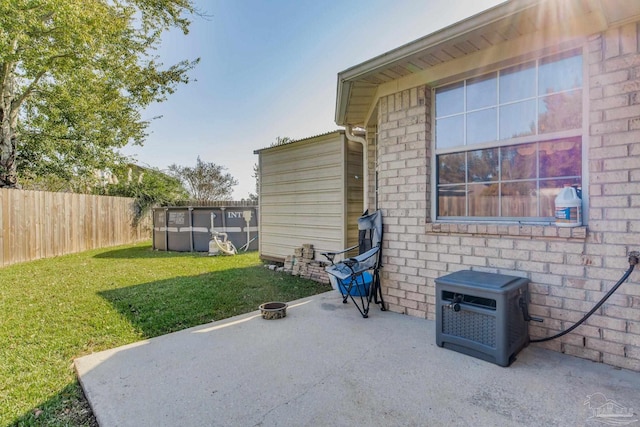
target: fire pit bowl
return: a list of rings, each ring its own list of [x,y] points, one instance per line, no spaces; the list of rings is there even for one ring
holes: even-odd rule
[[[286,317],[286,312],[287,304],[282,302],[268,302],[260,305],[259,308],[262,314],[263,319],[271,320],[278,319]]]

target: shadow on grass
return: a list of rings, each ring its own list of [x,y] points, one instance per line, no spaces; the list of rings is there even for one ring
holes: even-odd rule
[[[121,249],[116,249],[100,253],[94,256],[95,258],[104,259],[129,259],[152,258],[167,258],[180,256],[191,257],[196,257],[207,256],[207,252],[185,252],[163,251],[154,251],[150,245],[139,246],[129,247]]]
[[[159,258],[186,257],[208,257],[208,252],[188,252],[166,251],[161,251],[155,250],[149,245],[141,245],[143,246],[126,247],[128,248],[110,250],[96,255],[93,257],[100,259],[126,259]],[[256,252],[256,251],[249,250],[247,253]],[[246,252],[242,252],[239,254],[243,254]]]
[[[242,268],[235,268],[192,276],[184,276],[100,292],[99,295],[108,301],[146,338],[153,337],[245,313],[257,310],[260,304],[270,301],[290,301],[327,291],[329,286],[292,276],[267,270],[259,265]]]
[[[234,268],[199,275],[178,277],[98,292],[100,296],[106,300],[136,328],[145,339],[257,310],[261,303],[269,301],[290,301],[328,291],[329,286],[281,273],[271,271],[260,266]],[[15,420],[12,426],[98,426],[78,383],[74,381],[57,394]],[[144,252],[144,248],[132,248],[133,253]],[[126,256],[129,250],[113,250]]]
[[[76,381],[69,384],[58,393],[21,416],[12,422],[11,426],[19,427],[28,426],[39,426],[43,425],[52,426],[75,426],[98,427],[98,424],[94,416],[88,401],[85,397],[79,383]]]

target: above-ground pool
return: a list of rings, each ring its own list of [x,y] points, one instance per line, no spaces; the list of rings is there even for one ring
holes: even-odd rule
[[[239,249],[253,239],[247,250],[258,250],[257,236],[258,230],[258,206],[249,207],[173,207],[157,208],[153,210],[153,246],[155,250],[188,252],[209,252],[209,242],[213,231],[227,233],[229,240]]]

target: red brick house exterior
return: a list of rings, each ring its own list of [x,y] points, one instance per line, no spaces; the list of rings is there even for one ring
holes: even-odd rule
[[[640,250],[640,2],[621,0],[513,0],[339,73],[336,121],[341,126],[366,128],[369,154],[369,207],[383,210],[385,229],[382,288],[391,311],[435,320],[435,279],[463,268],[530,278],[531,314],[544,318],[544,323],[530,324],[531,337],[545,337],[567,328],[590,310],[628,268],[627,253]],[[539,345],[561,352],[633,370],[640,370],[640,270],[635,273],[584,325],[562,338]],[[550,205],[564,182],[581,188],[584,224],[578,227],[556,227]]]

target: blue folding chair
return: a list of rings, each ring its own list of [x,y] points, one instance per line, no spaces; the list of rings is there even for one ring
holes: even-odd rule
[[[376,304],[380,304],[382,312],[386,310],[385,304],[381,292],[379,271],[381,267],[382,251],[382,239],[383,231],[381,210],[370,214],[366,211],[358,220],[359,238],[358,245],[336,252],[322,253],[332,264],[326,268],[334,287],[342,293],[343,303],[347,303],[350,298],[363,317],[367,319],[371,300]],[[355,252],[356,248],[359,254],[352,257],[347,256],[351,252]],[[335,261],[338,255],[342,256],[342,261]]]

